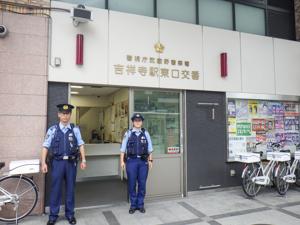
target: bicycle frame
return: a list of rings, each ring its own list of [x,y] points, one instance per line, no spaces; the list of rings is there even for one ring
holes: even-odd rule
[[[0,195],[0,207],[5,204],[13,201],[12,194],[7,191],[1,187],[0,188],[0,192],[4,194],[2,195]]]
[[[2,197],[0,194],[0,208],[3,204],[8,203],[14,202],[14,194],[11,193],[4,189],[5,188],[0,187],[0,193],[3,193]],[[20,194],[17,195],[20,196],[21,196],[30,190],[35,187],[38,191],[38,187],[34,181],[34,180],[28,177],[21,174],[19,180],[19,181],[23,178],[21,177],[26,177],[31,180],[34,186],[30,189],[29,189],[24,192]],[[11,175],[9,175],[1,177],[1,179],[5,178],[6,177],[11,177]],[[19,182],[18,185],[17,185],[15,190],[17,190],[19,185]]]
[[[265,167],[261,161],[259,164],[260,165],[257,174],[253,178],[253,182],[254,182],[259,185],[263,185],[265,186],[269,184],[270,184],[272,178],[271,174],[273,173],[274,169],[277,164],[277,161],[270,160],[266,166]],[[262,175],[259,175],[260,171],[262,172]]]
[[[297,168],[300,161],[299,159],[294,159],[294,160],[291,166],[289,164],[289,173],[285,176],[283,178],[286,182],[291,183],[295,183],[296,181],[296,177],[295,172]]]

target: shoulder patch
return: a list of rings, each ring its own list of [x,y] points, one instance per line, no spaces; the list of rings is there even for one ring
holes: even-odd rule
[[[50,127],[50,128],[48,129],[52,131],[56,129],[56,125],[54,125]]]
[[[47,133],[45,137],[45,140],[47,140],[50,136],[51,135]]]

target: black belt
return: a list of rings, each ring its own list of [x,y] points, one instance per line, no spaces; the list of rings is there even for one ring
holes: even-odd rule
[[[76,156],[54,156],[54,159],[57,160],[77,160],[78,157]]]

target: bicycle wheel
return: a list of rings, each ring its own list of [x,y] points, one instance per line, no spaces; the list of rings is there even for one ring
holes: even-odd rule
[[[1,206],[0,217],[0,221],[11,222],[19,221],[25,217],[30,214],[36,205],[38,197],[38,193],[37,188],[33,181],[29,178],[25,176],[17,175],[15,176],[10,176],[0,179],[0,187],[4,189],[5,191],[10,193],[11,200],[5,203]],[[0,192],[0,197],[6,197],[4,193]]]
[[[300,167],[299,165],[295,171],[296,179],[295,185],[299,187],[300,187]]]
[[[275,179],[277,192],[281,195],[285,195],[289,187],[289,183],[288,183],[283,179],[284,177],[285,176],[289,174],[289,170],[287,164],[284,162],[277,164],[275,175]]]
[[[243,172],[242,183],[242,187],[244,192],[247,196],[252,198],[256,196],[259,191],[261,187],[261,186],[256,184],[252,179],[257,176],[260,175],[261,172],[259,168],[259,165],[257,164],[251,163],[253,164],[248,164],[245,168]]]

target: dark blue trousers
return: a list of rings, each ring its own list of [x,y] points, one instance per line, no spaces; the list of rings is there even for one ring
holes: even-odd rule
[[[65,214],[66,218],[70,218],[74,216],[75,196],[75,186],[76,180],[77,164],[75,161],[61,160],[55,160],[55,158],[52,162],[52,168],[51,176],[52,180],[51,184],[50,205],[50,213],[49,220],[57,220],[61,203],[62,193],[62,184],[65,180]]]
[[[132,208],[143,208],[144,206],[144,200],[146,193],[146,182],[148,175],[148,162],[144,161],[139,158],[131,158],[127,160],[126,165],[126,169],[128,181],[128,190],[130,199],[131,207]],[[136,185],[138,185],[137,189]]]

